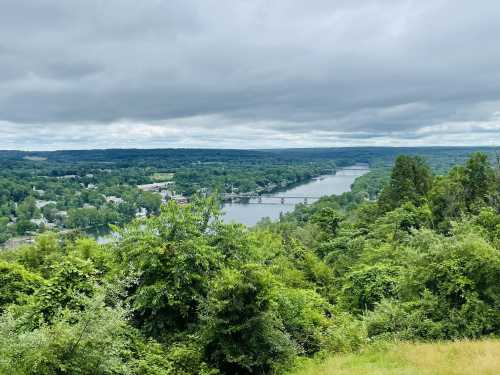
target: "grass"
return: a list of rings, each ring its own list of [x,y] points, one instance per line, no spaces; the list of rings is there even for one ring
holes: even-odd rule
[[[165,181],[169,181],[173,179],[174,177],[174,173],[159,172],[155,172],[151,177],[154,181],[160,182]]]
[[[376,348],[370,348],[361,353],[355,354],[336,355],[321,363],[310,363],[293,373],[294,375],[404,375],[500,375],[500,340],[486,340],[484,341],[461,341],[446,343],[419,344],[403,343]]]

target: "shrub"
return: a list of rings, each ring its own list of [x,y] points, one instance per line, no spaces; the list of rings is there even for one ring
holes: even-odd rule
[[[378,263],[374,265],[363,265],[348,273],[345,278],[340,299],[343,306],[346,306],[349,311],[360,313],[365,310],[370,310],[374,308],[375,304],[385,298],[397,296],[398,274],[398,269],[392,266]]]
[[[245,265],[240,271],[234,270],[226,270],[212,283],[205,311],[205,357],[208,364],[227,374],[249,374],[258,373],[265,374],[272,373],[278,368],[289,366],[294,356],[294,346],[273,308],[271,289],[274,283],[270,274],[258,266],[254,265]]]
[[[0,260],[0,314],[5,307],[5,306],[11,303],[20,303],[23,296],[30,295],[43,284],[43,279],[39,276],[26,270],[24,267],[18,264],[10,263]]]

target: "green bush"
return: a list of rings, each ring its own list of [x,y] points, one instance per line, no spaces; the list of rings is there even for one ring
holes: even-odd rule
[[[43,282],[42,278],[36,274],[29,272],[22,266],[18,264],[6,262],[0,260],[0,314],[6,306],[11,303],[21,303],[24,296],[33,294],[35,290],[41,286]]]
[[[385,298],[394,297],[397,295],[398,281],[398,276],[399,270],[395,267],[383,264],[376,264],[372,265],[363,265],[353,270],[345,276],[340,300],[342,305],[350,311],[360,313],[366,310],[370,310],[374,308],[375,304]]]
[[[328,331],[332,324],[331,313],[332,306],[323,298],[312,290],[284,288],[278,288],[275,293],[278,314],[282,321],[284,328],[295,344],[300,354],[311,355],[318,352],[324,347],[327,340]]]
[[[274,282],[269,272],[256,265],[246,265],[240,270],[226,270],[212,283],[205,310],[205,357],[208,364],[226,374],[250,374],[257,373],[266,374],[273,373],[277,369],[289,366],[294,358],[295,348],[281,321],[274,310],[272,298],[272,290]]]

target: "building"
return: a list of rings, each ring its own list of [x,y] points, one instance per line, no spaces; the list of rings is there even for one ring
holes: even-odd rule
[[[60,217],[63,218],[68,216],[68,215],[67,211],[63,210],[59,211],[58,210],[55,214],[55,215]]]
[[[50,204],[57,205],[57,202],[53,201],[37,200],[36,200],[35,204],[38,209],[40,209]]]
[[[40,189],[36,189],[36,188],[34,185],[32,191],[35,192],[37,195],[42,196],[45,194],[45,191]]]
[[[57,226],[53,223],[50,223],[46,218],[42,216],[41,218],[37,219],[31,219],[30,222],[35,225],[39,227],[45,227],[51,229],[51,228],[55,228]]]
[[[170,199],[178,203],[179,204],[186,204],[188,203],[188,199],[185,197],[181,195],[175,195],[170,198]]]
[[[147,217],[147,213],[148,213],[146,208],[142,207],[140,207],[139,211],[135,214],[136,218],[145,218]]]
[[[140,190],[152,192],[160,192],[169,188],[173,186],[175,182],[171,181],[167,181],[165,182],[161,182],[149,184],[139,185],[137,186]]]
[[[105,199],[107,203],[119,204],[124,203],[124,200],[122,198],[114,196],[106,196]]]

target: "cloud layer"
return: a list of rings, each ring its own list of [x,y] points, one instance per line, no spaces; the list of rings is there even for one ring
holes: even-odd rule
[[[109,147],[240,147],[244,148],[310,146],[464,144],[499,145],[500,138],[500,1],[390,0],[364,1],[164,0],[72,0],[3,0],[0,15],[0,148],[43,149]]]

